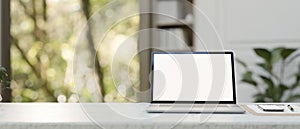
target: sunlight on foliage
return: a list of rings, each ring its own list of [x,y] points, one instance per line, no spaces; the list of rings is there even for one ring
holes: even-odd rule
[[[76,90],[73,78],[73,64],[75,44],[79,35],[87,22],[83,10],[82,1],[78,0],[42,0],[38,1],[30,0],[11,0],[11,34],[12,38],[11,55],[12,79],[11,85],[12,89],[13,102],[77,102],[81,101],[88,102],[101,102],[95,98],[95,89],[88,86],[92,78],[86,77],[86,81],[83,85],[82,90]],[[104,102],[119,102],[136,101],[135,94],[139,86],[139,60],[136,55],[129,64],[122,62],[122,58],[126,58],[126,55],[116,61],[118,67],[114,69],[121,75],[115,80],[112,78],[111,65],[117,48],[126,41],[130,41],[132,45],[128,46],[126,51],[133,53],[137,53],[137,36],[132,36],[138,31],[139,21],[139,15],[124,20],[113,26],[105,36],[101,47],[95,48],[99,55],[100,71],[103,73],[102,86],[104,90]],[[89,6],[90,16],[109,4],[110,0],[89,0]],[[109,22],[110,14],[113,14],[115,10],[111,9],[102,20]],[[137,4],[137,0],[125,0],[121,2],[125,2],[134,6]],[[121,94],[120,92],[122,85],[125,93]],[[123,7],[122,10],[126,11],[131,9]],[[116,80],[119,84],[112,82]],[[89,58],[84,60],[94,60]],[[77,96],[81,97],[79,101]]]

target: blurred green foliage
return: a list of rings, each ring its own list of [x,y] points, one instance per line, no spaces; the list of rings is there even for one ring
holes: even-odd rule
[[[297,49],[291,48],[278,47],[271,50],[269,50],[262,48],[255,48],[254,50],[257,56],[264,60],[261,62],[256,64],[257,68],[261,69],[265,72],[257,72],[257,70],[251,70],[248,65],[244,62],[240,60],[237,61],[246,69],[242,76],[242,82],[249,84],[255,87],[259,92],[253,96],[255,97],[255,102],[291,102],[300,99],[300,94],[296,92],[296,88],[300,88],[300,63],[297,64],[298,68],[292,68],[296,65],[291,65],[291,63],[297,59],[300,55],[296,53]],[[293,69],[295,69],[294,71],[290,71]],[[287,72],[286,70],[291,70]],[[290,79],[294,79],[291,81]]]
[[[74,82],[72,73],[73,69],[74,48],[76,41],[86,22],[82,7],[82,1],[78,0],[15,0],[11,0],[11,32],[12,40],[11,53],[12,81],[11,85],[13,101],[16,102],[76,102],[80,101],[89,102],[100,102],[92,98],[94,90],[85,85],[82,90],[77,91]],[[139,20],[139,16],[135,16],[121,22],[113,27],[105,36],[110,38],[103,41],[103,46],[98,52],[100,56],[99,61],[103,75],[103,86],[105,90],[104,101],[109,102],[116,101],[120,102],[135,101],[134,93],[139,85],[139,68],[138,57],[134,58],[131,64],[125,64],[119,63],[125,67],[116,68],[120,73],[125,69],[130,69],[129,75],[133,80],[129,87],[134,92],[129,92],[128,96],[120,94],[117,87],[112,78],[111,68],[112,52],[116,44],[121,44],[115,38],[125,38],[131,35],[138,30]],[[108,4],[111,0],[89,0],[88,8],[90,15],[97,13],[97,11]],[[124,0],[123,3],[137,5],[137,0]],[[137,52],[137,40],[133,40],[136,44],[131,50]],[[105,20],[110,23],[109,17],[104,17],[100,20]],[[124,8],[123,11],[130,10],[130,8]],[[90,61],[94,59],[85,59]],[[116,81],[122,82],[121,79]]]
[[[8,87],[10,84],[10,80],[9,80],[7,71],[5,67],[0,66],[0,85],[3,86]]]

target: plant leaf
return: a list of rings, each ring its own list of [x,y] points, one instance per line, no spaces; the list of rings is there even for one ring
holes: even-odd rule
[[[284,49],[281,53],[281,55],[284,61],[287,57],[288,57],[294,52],[298,49],[294,49],[290,48],[288,49]]]
[[[0,66],[0,72],[2,72],[6,73],[7,71],[5,67]]]
[[[276,101],[276,97],[274,93],[274,88],[267,88],[266,91],[266,95],[267,97],[272,99],[273,102]]]
[[[236,57],[236,61],[240,64],[245,68],[247,68],[247,64],[241,60],[237,58]]]
[[[266,95],[274,101],[277,101],[277,97],[275,96],[276,92],[274,84],[272,80],[272,79],[269,78],[261,75],[260,78],[265,82],[263,83],[267,84],[268,88],[266,90]]]
[[[281,52],[282,54],[282,51],[286,48],[282,47],[280,47],[273,49],[271,52],[271,64],[275,64],[276,63],[280,60],[282,59]]]
[[[274,88],[275,87],[273,82],[272,79],[261,75],[260,78],[267,84],[269,88]]]
[[[2,83],[8,76],[7,71],[5,67],[0,66],[0,83]]]
[[[264,59],[265,61],[270,63],[271,57],[271,51],[270,53],[267,49],[259,48],[255,48],[254,50],[256,54]]]
[[[279,77],[275,74],[273,73],[272,69],[272,65],[263,63],[257,63],[257,65],[267,72],[268,73],[270,74],[268,75],[275,77],[273,78],[279,79]]]
[[[255,86],[257,86],[257,82],[253,80],[253,76],[252,78],[253,74],[251,71],[247,71],[247,72],[243,74],[243,77],[241,81],[252,85]]]
[[[254,86],[257,86],[257,83],[255,81],[251,80],[244,80],[244,79],[240,81],[250,84]]]
[[[266,95],[261,93],[258,93],[252,96],[255,97],[255,102],[265,102],[265,98],[267,98],[267,96]]]
[[[285,91],[287,91],[289,89],[286,85],[282,84],[281,83],[277,89],[278,93],[276,94],[277,98],[276,96],[277,100],[281,100],[282,97]]]
[[[265,70],[265,71],[271,74],[272,72],[272,66],[268,64],[262,63],[261,63],[256,64]]]
[[[296,78],[295,82],[293,83],[291,89],[295,89],[296,88],[299,86],[300,86],[300,63],[298,67],[298,72],[295,74]]]

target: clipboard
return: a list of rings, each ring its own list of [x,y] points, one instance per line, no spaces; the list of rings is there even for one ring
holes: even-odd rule
[[[264,111],[275,112],[284,112],[284,107],[282,106],[278,106],[274,104],[261,104],[257,105],[260,109]]]
[[[300,116],[300,105],[294,104],[289,104],[292,105],[294,109],[294,111],[291,111],[287,106],[288,104],[280,104],[283,105],[284,111],[282,112],[269,112],[271,111],[266,112],[262,110],[257,106],[259,104],[244,104],[242,105],[241,105],[244,109],[253,115],[258,116]]]

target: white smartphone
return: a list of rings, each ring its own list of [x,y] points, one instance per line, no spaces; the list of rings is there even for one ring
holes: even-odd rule
[[[284,108],[276,105],[271,105],[267,104],[269,105],[258,105],[258,107],[264,111],[268,111],[279,112],[283,112],[284,110]]]

